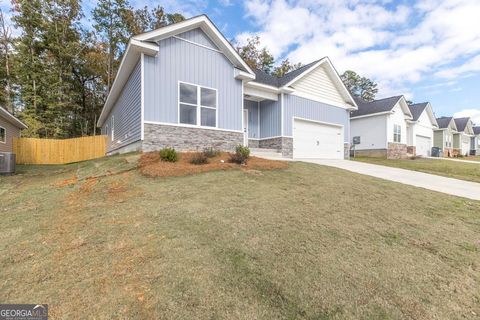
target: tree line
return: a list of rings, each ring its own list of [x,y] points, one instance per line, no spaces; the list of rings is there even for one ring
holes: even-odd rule
[[[131,36],[186,19],[179,13],[167,13],[162,6],[134,9],[127,0],[98,0],[94,9],[90,12],[92,27],[88,29],[82,21],[85,17],[80,0],[11,0],[12,25],[8,25],[5,16],[6,12],[0,12],[0,79],[1,83],[0,104],[12,113],[20,117],[29,127],[22,135],[31,137],[64,138],[97,134],[95,124],[118,69],[121,57]],[[18,30],[18,34],[14,35],[13,30]]]
[[[66,138],[98,134],[96,122],[115,77],[128,40],[135,35],[186,19],[181,13],[168,13],[159,5],[153,8],[145,7],[136,10],[127,0],[98,0],[92,11],[88,13],[91,18],[91,27],[86,27],[85,17],[80,0],[11,0],[12,25],[8,24],[5,18],[5,12],[0,11],[0,104],[27,124],[28,128],[22,134],[27,137],[56,138]],[[287,59],[277,64],[267,48],[260,48],[260,38],[252,37],[244,44],[236,48],[244,60],[253,68],[260,69],[274,76],[280,77],[286,73],[301,67],[301,63],[293,64]],[[348,70],[342,78],[354,95],[360,96],[367,100],[373,99],[377,91],[375,83]]]

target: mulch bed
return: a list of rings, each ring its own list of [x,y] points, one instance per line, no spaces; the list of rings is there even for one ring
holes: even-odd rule
[[[246,165],[241,165],[229,162],[230,157],[229,153],[220,153],[218,156],[208,159],[208,163],[199,165],[191,164],[190,161],[195,153],[179,153],[179,159],[176,163],[162,161],[158,152],[150,152],[142,155],[139,161],[139,170],[143,175],[151,177],[160,177],[183,176],[212,171],[227,170],[243,170],[249,173],[258,173],[259,170],[284,169],[288,167],[288,161],[280,161],[270,160],[254,157],[250,157],[247,161]]]

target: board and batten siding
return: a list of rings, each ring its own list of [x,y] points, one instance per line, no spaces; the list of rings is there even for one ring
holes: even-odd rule
[[[13,138],[17,138],[20,137],[20,129],[12,124],[1,116],[0,117],[0,127],[4,128],[6,132],[6,139],[5,143],[1,142],[0,143],[0,152],[12,152],[13,150]]]
[[[214,43],[200,28],[196,28],[177,35],[177,37],[203,45],[213,49],[218,50],[218,48]]]
[[[251,139],[259,139],[260,135],[259,122],[259,107],[258,109],[259,102],[248,100],[244,100],[244,109],[248,110],[248,137]]]
[[[354,119],[350,119],[350,128],[352,139],[357,136],[360,137],[360,144],[355,145],[355,150],[366,150],[383,149],[387,149],[387,115],[383,114],[384,115],[379,115]]]
[[[264,100],[260,102],[260,139],[264,139],[268,138],[281,136],[281,102],[279,98],[278,101]]]
[[[350,124],[349,111],[343,108],[333,106],[301,97],[286,94],[283,99],[284,103],[283,113],[284,119],[283,123],[284,129],[284,136],[292,136],[293,134],[292,126],[294,117],[334,124],[341,125],[344,127],[344,142],[349,142],[350,130]]]
[[[107,151],[110,152],[140,140],[141,138],[141,62],[139,60],[129,77],[119,96],[102,127],[102,133],[108,136],[107,143]],[[114,136],[112,142],[112,121],[114,126]],[[112,120],[112,115],[114,119]]]
[[[145,74],[144,99],[144,121],[149,122],[154,122],[178,124],[178,82],[184,82],[216,89],[218,94],[217,109],[218,122],[216,127],[223,129],[241,131],[243,126],[242,121],[243,116],[242,103],[243,98],[242,91],[242,81],[234,79],[234,67],[222,53],[173,37],[159,41],[159,52],[155,57],[144,56]]]
[[[333,102],[342,105],[346,105],[345,100],[339,92],[333,81],[330,76],[327,72],[325,66],[320,66],[315,69],[296,82],[292,84],[293,88],[300,93],[306,94],[315,98],[319,99],[323,101],[325,100]]]

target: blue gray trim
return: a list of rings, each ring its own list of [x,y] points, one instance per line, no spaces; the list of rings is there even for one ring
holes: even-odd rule
[[[248,110],[248,137],[251,139],[257,139],[260,137],[259,120],[259,109],[258,107],[259,103],[255,101],[245,100],[244,101],[244,108]]]
[[[345,142],[349,142],[350,125],[349,112],[345,109],[333,106],[323,103],[292,95],[285,94],[284,97],[284,123],[283,121],[284,129],[284,136],[292,136],[292,126],[294,117],[323,122],[341,125],[344,125],[344,138]]]
[[[177,35],[177,37],[196,43],[210,48],[212,49],[219,50],[217,46],[214,43],[200,28],[196,28],[196,29],[191,30]]]
[[[107,151],[110,152],[114,150],[128,145],[141,139],[141,62],[139,60],[134,68],[113,107],[107,117],[105,122],[102,127],[102,132],[108,136],[107,143]],[[112,121],[112,115],[114,118],[114,137],[113,142],[111,137]],[[108,124],[108,132],[105,130]]]
[[[243,114],[242,105],[242,81],[234,78],[234,67],[222,53],[171,37],[159,42],[160,51],[156,57],[145,56],[145,86],[144,91],[145,98],[144,113],[145,121],[178,124],[178,82],[180,81],[217,89],[218,93],[218,128],[223,129],[241,131]]]

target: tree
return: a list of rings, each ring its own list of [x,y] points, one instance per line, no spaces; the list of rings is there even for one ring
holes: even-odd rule
[[[274,68],[272,74],[273,75],[277,77],[281,77],[287,73],[291,71],[295,70],[301,67],[302,65],[301,63],[291,64],[288,58],[284,60],[283,60],[280,65]]]
[[[375,96],[378,92],[377,84],[368,78],[362,77],[353,71],[347,70],[340,76],[345,85],[352,95],[359,97],[366,101],[373,101],[375,98]]]
[[[14,113],[12,87],[12,77],[13,79],[12,70],[13,63],[12,60],[12,50],[13,44],[12,31],[10,26],[6,24],[3,12],[0,8],[0,43],[1,49],[0,56],[1,64],[0,68],[1,82],[2,86],[4,89],[0,94],[0,102],[5,105],[6,109],[12,113]]]
[[[270,53],[266,47],[260,49],[260,39],[257,35],[255,37],[247,39],[247,43],[244,45],[236,48],[242,58],[250,67],[254,69],[258,69],[262,70],[267,73],[270,73],[274,64],[274,57]]]

